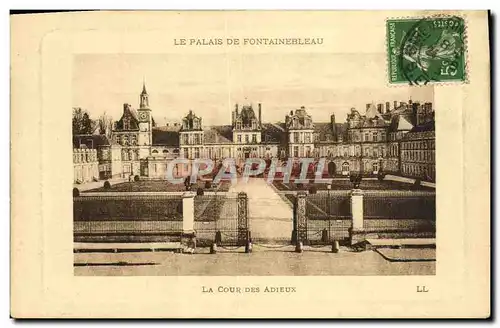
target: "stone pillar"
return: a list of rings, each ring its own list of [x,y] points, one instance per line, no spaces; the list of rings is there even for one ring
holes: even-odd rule
[[[307,238],[307,229],[306,206],[306,192],[300,191],[297,196],[294,213],[294,229],[292,238],[294,242],[298,245],[300,243],[304,243]]]
[[[351,246],[358,243],[364,241],[366,236],[364,228],[363,217],[363,191],[359,189],[353,189],[350,194],[351,200],[351,208],[352,222],[352,226],[350,230],[350,234]]]
[[[352,219],[353,223],[352,225],[353,229],[360,230],[358,229],[363,229],[363,191],[359,189],[353,189],[351,192],[351,207]]]
[[[193,192],[186,192],[182,195],[183,199],[183,234],[185,235],[189,235],[194,234],[194,201],[195,193]]]

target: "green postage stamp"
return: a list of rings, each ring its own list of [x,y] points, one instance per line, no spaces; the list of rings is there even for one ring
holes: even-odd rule
[[[389,72],[389,84],[400,84],[421,85],[432,83],[460,81],[466,81],[466,62],[464,33],[465,29],[464,19],[456,16],[444,17],[440,16],[414,19],[387,19],[388,72]]]

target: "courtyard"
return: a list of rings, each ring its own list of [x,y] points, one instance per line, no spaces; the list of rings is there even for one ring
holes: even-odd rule
[[[301,254],[293,252],[293,245],[278,249],[267,249],[262,246],[255,246],[252,254],[246,254],[239,250],[222,251],[215,255],[210,253],[206,248],[197,249],[196,253],[191,255],[168,252],[102,253],[75,253],[74,258],[75,264],[74,271],[75,275],[116,276],[186,276],[193,275],[216,276],[234,275],[243,276],[298,276],[343,275],[368,276],[379,275],[435,275],[436,261],[389,261],[375,251],[355,252],[344,249],[335,254],[330,252],[328,247],[310,249]],[[426,253],[430,250],[421,249],[412,251]]]

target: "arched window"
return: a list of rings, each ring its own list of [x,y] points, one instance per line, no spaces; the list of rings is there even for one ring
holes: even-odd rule
[[[158,154],[158,152],[155,148],[152,152],[154,154]]]
[[[170,152],[166,149],[164,150],[163,151],[164,154],[168,154]]]
[[[348,162],[344,162],[342,165],[342,173],[345,174],[349,172],[350,170],[349,164]]]

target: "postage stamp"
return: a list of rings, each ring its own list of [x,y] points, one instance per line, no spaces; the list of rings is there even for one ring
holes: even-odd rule
[[[466,64],[464,32],[464,19],[456,16],[443,17],[439,16],[414,19],[387,19],[387,40],[388,62],[389,84],[397,84],[424,85],[429,83],[450,82],[456,81],[461,82],[466,81]]]

